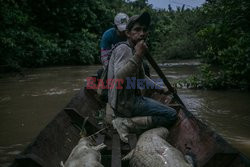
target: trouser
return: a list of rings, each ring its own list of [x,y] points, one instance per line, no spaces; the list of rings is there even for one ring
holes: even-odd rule
[[[138,96],[137,98],[136,96],[134,108],[132,112],[132,117],[141,116],[152,116],[152,122],[154,126],[160,126],[169,127],[174,124],[177,119],[177,114],[176,110],[161,103],[153,99],[141,96]]]

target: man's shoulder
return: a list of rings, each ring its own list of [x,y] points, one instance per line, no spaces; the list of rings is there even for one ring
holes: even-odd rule
[[[128,55],[132,54],[132,49],[129,45],[129,44],[125,42],[122,42],[116,46],[113,50],[112,54],[117,55],[114,57],[119,57],[124,55]]]
[[[101,49],[107,49],[107,50],[111,49],[112,45],[114,44],[114,40],[116,35],[116,31],[115,28],[111,28],[107,30],[103,33],[100,45]]]
[[[111,35],[116,33],[116,31],[114,27],[112,28],[111,28],[107,30],[102,34],[104,35]]]
[[[125,42],[119,42],[115,48],[113,49],[116,50],[132,50],[132,49],[128,43],[127,41]]]

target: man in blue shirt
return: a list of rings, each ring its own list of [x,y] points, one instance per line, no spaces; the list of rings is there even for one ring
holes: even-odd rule
[[[105,67],[108,63],[108,54],[114,45],[122,41],[126,41],[126,33],[125,35],[126,25],[127,23],[129,18],[127,14],[123,13],[119,13],[115,16],[114,21],[114,23],[115,27],[111,28],[104,32],[103,36],[102,37],[100,45],[101,49],[101,61],[104,66]]]

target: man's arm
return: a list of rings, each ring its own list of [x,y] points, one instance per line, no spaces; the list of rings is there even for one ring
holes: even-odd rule
[[[106,31],[103,35],[101,41],[100,47],[101,47],[101,62],[105,67],[108,63],[108,55],[112,46],[111,47],[110,35],[108,31]]]
[[[146,89],[148,90],[144,91],[148,94],[149,93],[150,94],[154,92],[155,91],[159,93],[168,94],[170,93],[167,88],[163,86],[158,84],[152,80],[152,79],[145,75],[145,79],[148,80],[146,81],[152,83],[148,85],[152,85],[153,83],[154,87],[155,88],[157,87],[157,89]]]

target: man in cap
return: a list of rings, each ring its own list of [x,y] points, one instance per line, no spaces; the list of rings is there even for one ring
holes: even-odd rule
[[[127,14],[123,13],[119,13],[115,16],[114,21],[114,23],[115,27],[111,28],[104,32],[103,36],[102,34],[101,44],[100,42],[101,52],[101,61],[104,66],[106,66],[108,63],[108,54],[112,47],[119,42],[124,41],[126,41],[126,33],[125,35],[126,25],[127,23],[129,18]]]
[[[113,126],[118,132],[122,141],[128,142],[127,135],[131,129],[135,130],[143,130],[157,126],[162,126],[169,127],[175,122],[177,118],[177,114],[175,110],[159,102],[147,97],[142,96],[141,90],[139,88],[131,89],[125,89],[124,85],[122,89],[117,89],[118,85],[114,82],[114,88],[109,90],[108,95],[108,102],[114,111],[114,112],[117,117],[112,122]],[[136,15],[131,17],[128,22],[126,28],[127,44],[122,44],[116,47],[113,51],[109,62],[108,71],[108,79],[123,79],[124,81],[123,85],[127,84],[127,79],[133,77],[137,80],[138,79],[146,79],[156,85],[151,79],[146,76],[143,68],[142,61],[145,54],[147,54],[148,50],[145,40],[148,34],[148,28],[150,24],[150,17],[149,13],[145,12],[140,15]],[[162,92],[166,92],[166,88],[158,89]]]
[[[113,46],[114,46],[118,43],[124,41],[128,40],[127,39],[125,32],[127,23],[129,19],[128,15],[124,13],[119,13],[115,16],[114,21],[114,25],[116,26],[107,30],[103,33],[100,45],[101,49],[101,62],[105,68],[106,65],[107,67],[108,61],[108,56]],[[150,76],[150,70],[148,65],[144,62],[143,64],[145,72],[147,76]],[[104,70],[102,69],[97,72],[99,77],[100,77],[101,73]]]

